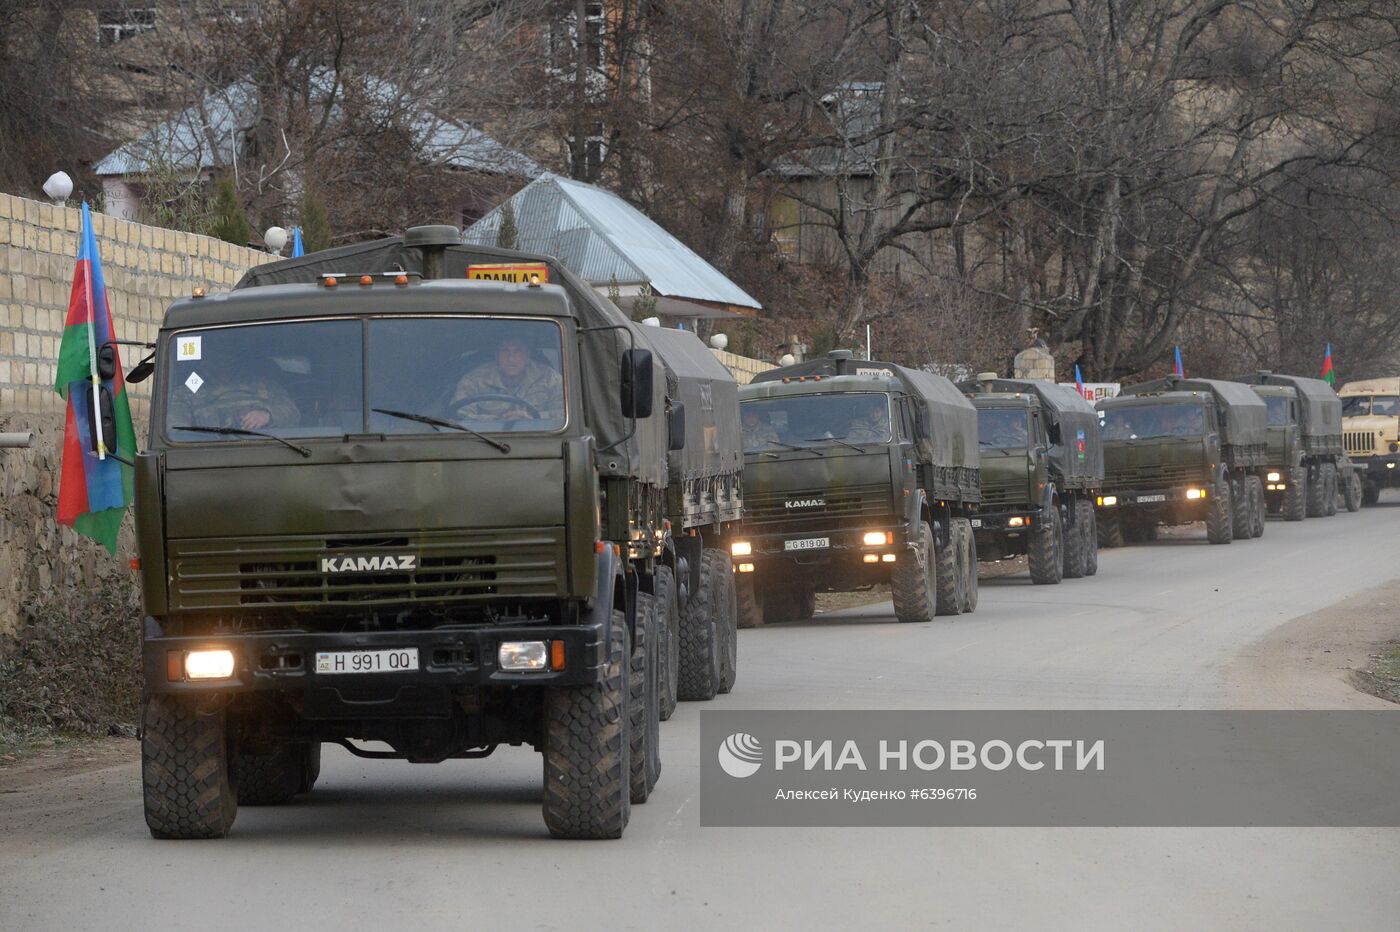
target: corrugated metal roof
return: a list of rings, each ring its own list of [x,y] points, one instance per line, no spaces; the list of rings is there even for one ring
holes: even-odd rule
[[[692,250],[617,195],[592,185],[545,173],[509,199],[518,233],[515,248],[557,256],[566,267],[595,286],[648,284],[656,294],[760,309],[759,303]],[[497,245],[503,204],[464,231],[464,242],[482,245]]]
[[[230,166],[237,146],[255,120],[257,110],[256,89],[250,82],[241,82],[206,95],[201,105],[193,106],[101,159],[93,169],[98,176],[115,176],[144,173],[160,166],[186,172]],[[408,125],[425,160],[459,169],[532,178],[541,174],[540,166],[524,154],[507,147],[476,129],[420,109],[412,115]],[[370,78],[365,88],[371,99],[381,101],[389,114],[401,108],[402,91],[390,82]],[[328,76],[318,82],[328,90],[337,86]]]

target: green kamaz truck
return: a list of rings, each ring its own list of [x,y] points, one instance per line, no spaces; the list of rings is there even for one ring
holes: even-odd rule
[[[1124,388],[1119,396],[1098,402],[1105,461],[1105,481],[1097,502],[1100,545],[1110,547],[1155,538],[1159,525],[1180,525],[1205,520],[1209,543],[1221,544],[1262,535],[1265,522],[1264,478],[1267,464],[1267,405],[1249,386],[1229,381],[1171,377]]]
[[[971,522],[980,495],[976,411],[946,378],[885,362],[855,360],[849,351],[835,351],[827,357],[763,372],[739,391],[745,455],[745,519],[731,546],[738,581],[741,627],[811,617],[817,592],[855,590],[890,582],[896,615],[901,622],[929,621],[935,616],[974,611],[977,603],[976,552]]]
[[[1104,460],[1097,413],[1092,405],[1073,389],[1046,381],[998,378],[994,373],[986,373],[973,380],[958,383],[977,409],[981,476],[981,501],[977,516],[972,519],[979,559],[986,561],[1026,554],[1033,583],[1055,585],[1063,579],[1095,575],[1098,567],[1098,543],[1094,506],[1104,478]]]
[[[1268,408],[1267,459],[1264,493],[1269,512],[1294,522],[1309,517],[1331,516],[1337,513],[1337,498],[1340,493],[1349,512],[1359,510],[1362,503],[1362,479],[1343,449],[1342,403],[1332,386],[1323,380],[1264,372],[1243,378],[1265,402]]]
[[[395,237],[278,262],[252,270],[232,293],[178,300],[167,312],[149,366],[155,375],[148,447],[137,459],[137,532],[145,607],[143,765],[145,817],[153,836],[168,838],[220,837],[230,831],[239,804],[285,803],[315,784],[325,741],[363,757],[428,762],[485,756],[504,745],[533,747],[543,755],[543,815],[550,834],[572,838],[618,837],[660,773],[657,724],[670,681],[733,677],[733,589],[726,524],[742,507],[737,445],[691,458],[692,425],[737,420],[737,406],[716,373],[692,371],[685,339],[648,333],[553,259],[461,244],[453,227],[419,227]],[[703,645],[689,653],[665,646],[688,632]]]

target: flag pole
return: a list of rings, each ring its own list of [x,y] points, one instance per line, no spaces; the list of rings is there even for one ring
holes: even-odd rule
[[[97,368],[97,358],[95,341],[96,311],[93,297],[92,272],[93,255],[89,255],[89,266],[85,273],[85,287],[89,319],[88,342],[89,346],[90,372],[92,387],[92,407],[90,416],[95,440],[94,446],[99,460],[105,460],[105,439],[101,430],[100,383]],[[86,245],[91,234],[91,220],[88,205],[83,203],[83,244],[80,248],[80,253]]]

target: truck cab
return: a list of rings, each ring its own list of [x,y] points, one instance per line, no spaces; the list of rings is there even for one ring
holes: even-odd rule
[[[1346,454],[1362,473],[1362,502],[1367,505],[1375,504],[1382,489],[1400,485],[1400,378],[1385,378],[1345,383],[1338,392],[1342,402],[1343,436]]]

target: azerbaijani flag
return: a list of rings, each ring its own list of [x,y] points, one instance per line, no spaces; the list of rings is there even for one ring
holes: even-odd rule
[[[1079,364],[1075,363],[1075,377],[1077,388],[1082,397],[1087,397],[1084,387]]]
[[[301,231],[299,226],[293,228],[293,246],[292,257],[299,257],[304,256],[305,252]]]
[[[1184,378],[1184,369],[1182,357],[1179,345],[1175,349],[1175,376]]]
[[[56,520],[105,545],[115,556],[119,529],[126,509],[133,499],[133,470],[107,453],[103,458],[91,449],[89,415],[94,384],[97,380],[96,349],[114,338],[114,330],[89,208],[83,203],[80,245],[57,367],[55,390],[68,401]],[[113,379],[102,383],[111,394],[115,416],[117,452],[130,460],[136,453],[136,442],[119,354]]]
[[[1333,365],[1331,346],[1329,341],[1326,346],[1326,350],[1321,372],[1321,378],[1330,385],[1335,385],[1335,375]]]

